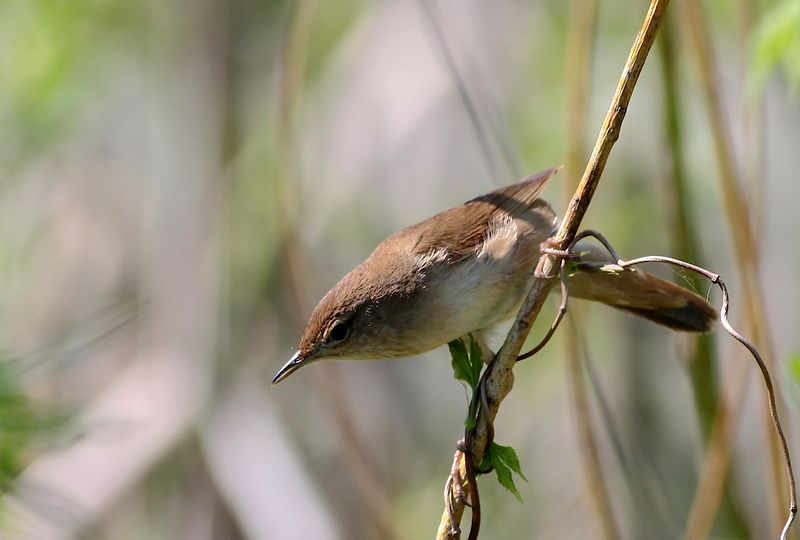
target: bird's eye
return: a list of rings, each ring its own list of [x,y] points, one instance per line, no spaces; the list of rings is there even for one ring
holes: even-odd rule
[[[348,336],[349,332],[349,326],[342,322],[336,322],[329,332],[329,339],[336,342],[344,340]]]

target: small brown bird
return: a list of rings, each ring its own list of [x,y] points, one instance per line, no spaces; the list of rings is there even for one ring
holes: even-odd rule
[[[554,234],[558,219],[550,205],[538,197],[547,182],[558,170],[549,169],[515,184],[478,197],[394,234],[381,243],[368,258],[340,280],[320,301],[311,315],[296,353],[275,375],[273,384],[278,383],[303,366],[320,359],[331,358],[375,359],[411,356],[431,350],[473,332],[485,347],[484,334],[497,325],[514,318],[532,282],[534,269],[540,256],[540,244]],[[706,300],[691,291],[642,271],[632,270],[617,273],[580,271],[569,277],[568,288],[570,296],[602,302],[678,330],[708,332],[717,312]],[[609,257],[590,249],[589,259],[594,262],[610,262]]]

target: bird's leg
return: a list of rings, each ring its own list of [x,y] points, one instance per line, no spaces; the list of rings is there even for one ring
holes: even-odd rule
[[[560,244],[556,241],[554,237],[549,237],[540,244],[540,253],[543,255],[540,257],[534,272],[534,276],[538,278],[556,278],[559,266],[557,259],[555,263],[551,257],[555,257],[559,259],[563,259],[572,257],[569,249],[564,250]],[[549,255],[549,257],[544,256]]]

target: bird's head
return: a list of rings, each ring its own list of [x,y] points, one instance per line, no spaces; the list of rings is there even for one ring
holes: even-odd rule
[[[275,376],[272,382],[276,384],[304,366],[318,360],[334,358],[370,359],[406,356],[417,352],[409,348],[409,334],[412,303],[408,281],[376,270],[368,260],[348,274],[323,297],[313,311],[306,326],[297,351]]]

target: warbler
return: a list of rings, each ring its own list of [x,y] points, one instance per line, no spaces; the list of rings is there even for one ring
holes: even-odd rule
[[[558,169],[553,168],[533,175],[520,182],[480,196],[395,233],[382,242],[367,259],[342,278],[320,301],[310,316],[297,351],[277,373],[272,382],[276,384],[307,364],[326,358],[374,359],[404,357],[424,353],[472,332],[484,345],[486,334],[498,325],[515,317],[534,277],[534,270],[541,255],[541,244],[555,233],[558,219],[551,206],[538,196]],[[677,330],[697,332],[707,332],[716,318],[716,311],[705,299],[691,291],[641,270],[628,270],[615,273],[583,270],[572,273],[568,281],[569,296],[605,303]]]

